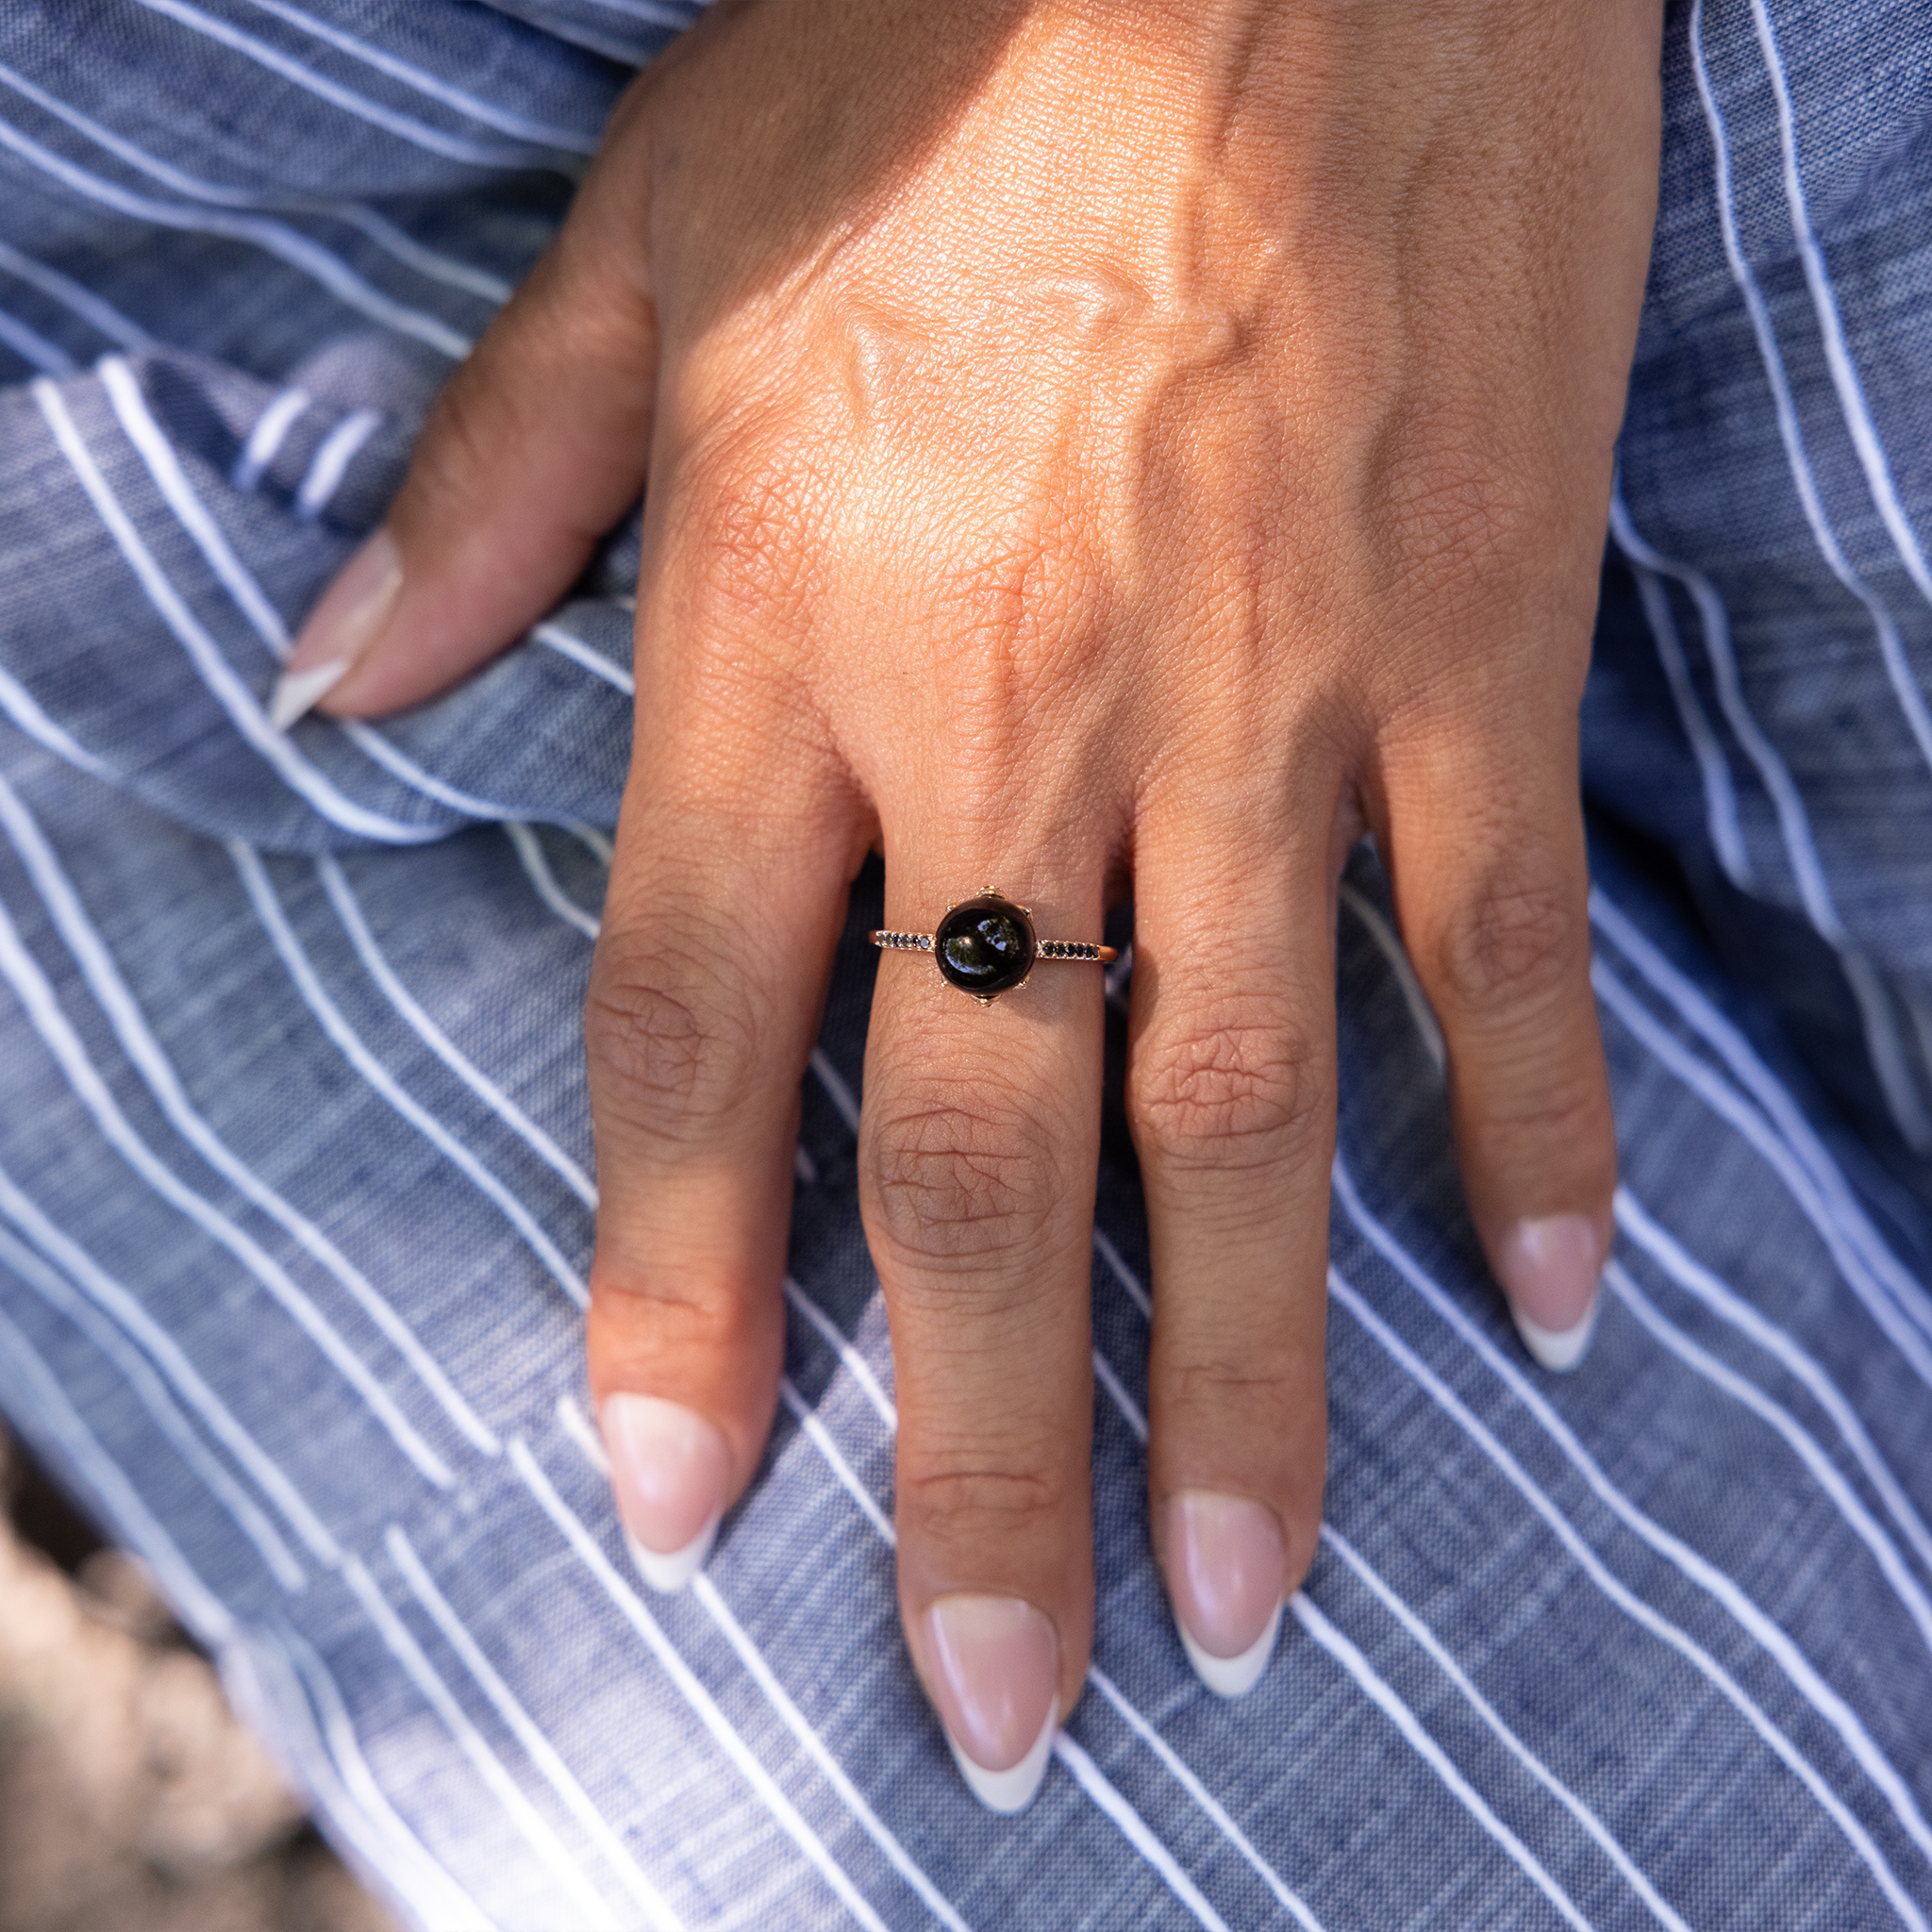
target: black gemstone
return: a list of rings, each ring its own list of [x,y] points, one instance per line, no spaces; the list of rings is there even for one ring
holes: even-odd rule
[[[1023,908],[995,894],[985,894],[954,907],[938,927],[935,948],[939,969],[949,983],[980,999],[989,999],[1018,987],[1026,977],[1036,956],[1036,941],[1030,919]]]

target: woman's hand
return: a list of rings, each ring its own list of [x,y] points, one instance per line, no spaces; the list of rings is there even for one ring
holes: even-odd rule
[[[389,522],[310,619],[291,684],[358,715],[424,698],[502,647],[555,602],[649,476],[637,637],[637,741],[586,1021],[602,1198],[588,1345],[622,1513],[634,1540],[675,1570],[751,1478],[774,1411],[798,1094],[854,871],[884,848],[890,925],[917,930],[989,882],[1034,909],[1042,935],[1091,939],[1130,883],[1136,914],[1129,1089],[1154,1257],[1149,1507],[1177,1618],[1219,1689],[1252,1683],[1316,1543],[1323,1477],[1325,1222],[1335,1116],[1333,906],[1343,855],[1372,828],[1392,879],[1404,935],[1449,1043],[1454,1125],[1473,1216],[1526,1336],[1551,1359],[1580,1351],[1608,1237],[1614,1141],[1590,983],[1575,741],[1611,468],[1654,214],[1657,4],[1027,4],[1027,0],[757,0],[712,15],[634,86],[558,242],[448,389]],[[1100,973],[1052,965],[991,1008],[962,999],[922,957],[884,956],[874,1002],[861,1125],[862,1207],[895,1338],[901,1610],[924,1682],[990,1802],[1024,1802],[1086,1671],[1091,1624],[1090,1269],[1103,1037]]]

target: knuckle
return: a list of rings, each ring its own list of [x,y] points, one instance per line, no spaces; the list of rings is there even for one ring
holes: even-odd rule
[[[1315,1038],[1271,998],[1208,1006],[1173,1027],[1154,1026],[1135,1043],[1130,1072],[1130,1108],[1138,1145],[1169,1172],[1201,1166],[1225,1169],[1267,1165],[1293,1157],[1323,1126],[1327,1100],[1327,1058]]]
[[[1466,1008],[1518,1008],[1557,991],[1569,975],[1583,944],[1582,909],[1575,893],[1553,881],[1530,876],[1506,874],[1483,881],[1473,893],[1465,895],[1447,920],[1437,948],[1439,973],[1452,998]]]
[[[1514,601],[1546,552],[1549,494],[1539,489],[1531,467],[1476,425],[1445,420],[1429,410],[1402,411],[1375,441],[1369,461],[1367,492],[1372,526],[1380,532],[1384,578],[1424,596],[1429,606],[1494,608]]]
[[[1274,1407],[1283,1398],[1290,1377],[1288,1365],[1270,1358],[1266,1351],[1257,1352],[1253,1338],[1243,1337],[1221,1349],[1198,1346],[1163,1364],[1162,1374],[1169,1400],[1181,1406],[1217,1415],[1254,1413],[1257,1408]]]
[[[1001,1469],[965,1465],[903,1470],[898,1481],[901,1516],[917,1521],[924,1535],[943,1547],[953,1549],[1006,1549],[1038,1543],[1045,1538],[1058,1539],[1066,1516],[1067,1495],[1042,1456],[1032,1469]]]
[[[868,1123],[865,1166],[877,1228],[893,1250],[910,1261],[931,1265],[994,1260],[1004,1255],[1038,1250],[1065,1182],[1055,1133],[1031,1098],[982,1078],[968,1094],[955,1085],[921,1082],[890,1102]]]
[[[689,592],[702,613],[714,618],[752,618],[767,625],[801,608],[813,591],[814,534],[823,522],[817,452],[791,439],[760,429],[756,435],[698,460],[675,537]]]
[[[585,1011],[586,1049],[591,1085],[601,1114],[651,1140],[675,1143],[723,1121],[754,1085],[760,1030],[724,949],[691,935],[677,942],[659,934],[648,941],[608,930],[598,947]]]

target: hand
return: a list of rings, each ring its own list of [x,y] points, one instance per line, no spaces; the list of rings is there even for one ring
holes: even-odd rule
[[[1557,1360],[1587,1340],[1615,1175],[1610,1113],[1591,992],[1575,741],[1612,461],[1655,210],[1657,5],[1140,4],[757,0],[710,17],[633,87],[558,242],[444,395],[390,520],[310,620],[293,672],[341,664],[328,708],[373,714],[422,698],[477,664],[545,611],[649,477],[638,623],[636,746],[586,1022],[602,1196],[588,1347],[623,1515],[647,1553],[696,1552],[753,1474],[774,1410],[797,1101],[851,878],[870,848],[887,854],[888,924],[916,930],[989,880],[1036,911],[1042,934],[1091,939],[1131,881],[1136,923],[1128,1093],[1153,1244],[1150,1509],[1175,1611],[1210,1682],[1251,1683],[1316,1543],[1323,1477],[1324,1257],[1335,1106],[1333,925],[1340,866],[1365,828],[1377,836],[1408,947],[1448,1041],[1456,1138],[1473,1217],[1526,1336]],[[1103,1037],[1100,974],[1062,965],[984,1009],[945,986],[925,958],[882,958],[863,1079],[862,1205],[895,1339],[901,1612],[916,1666],[984,1796],[1023,1803],[1084,1676],[1091,1629],[1090,1268]]]

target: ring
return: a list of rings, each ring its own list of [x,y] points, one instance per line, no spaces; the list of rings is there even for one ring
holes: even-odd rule
[[[1017,905],[991,888],[973,897],[948,908],[935,931],[929,934],[880,929],[869,933],[870,941],[882,949],[933,953],[942,978],[984,1006],[1024,984],[1037,959],[1108,964],[1118,958],[1116,948],[1100,943],[1037,939],[1030,909]]]

